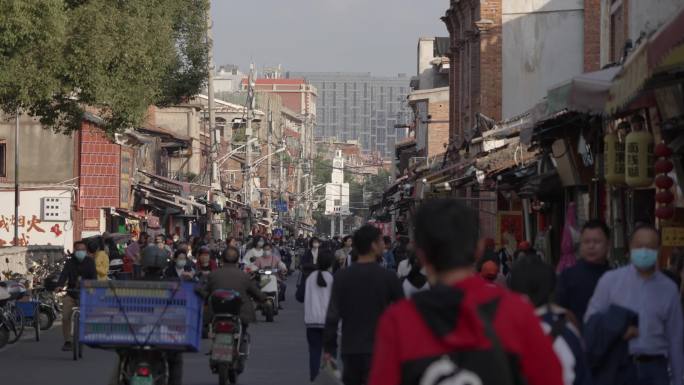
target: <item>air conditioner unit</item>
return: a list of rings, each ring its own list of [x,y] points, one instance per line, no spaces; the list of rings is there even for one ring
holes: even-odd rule
[[[427,159],[426,157],[410,157],[408,163],[409,168],[417,167],[418,166],[426,163]]]

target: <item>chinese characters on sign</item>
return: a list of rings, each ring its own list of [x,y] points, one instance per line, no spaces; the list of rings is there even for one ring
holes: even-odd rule
[[[664,227],[662,230],[662,245],[668,247],[673,247],[684,246],[684,227]]]
[[[18,226],[20,229],[20,233],[18,241],[18,246],[28,246],[32,233],[45,233],[46,231],[41,224],[42,221],[35,215],[32,215],[30,219],[23,215],[20,215],[18,219]],[[0,235],[4,232],[13,234],[15,224],[17,224],[17,218],[13,215],[10,216],[0,215]],[[50,230],[56,237],[60,236],[61,232],[59,225],[55,225]],[[14,240],[6,241],[0,238],[0,247],[7,245],[8,243],[15,244]]]

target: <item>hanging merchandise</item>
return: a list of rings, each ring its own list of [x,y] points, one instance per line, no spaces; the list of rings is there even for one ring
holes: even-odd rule
[[[610,132],[604,136],[604,162],[605,170],[604,170],[606,182],[611,185],[621,185],[625,183],[625,145],[624,141],[620,140],[620,136],[615,132]],[[619,124],[623,127],[629,128],[629,124],[625,122]]]
[[[655,216],[659,219],[671,219],[675,212],[673,204],[675,197],[671,189],[674,183],[673,179],[667,175],[673,168],[673,163],[669,158],[672,153],[671,149],[664,143],[659,143],[655,148],[654,152],[659,158],[655,163],[655,172],[659,173],[654,182],[658,190],[655,196],[656,204]]]
[[[644,118],[638,115],[636,115],[631,122],[632,131],[625,137],[625,180],[627,185],[634,188],[650,187],[653,182],[654,176],[654,140],[652,135],[646,128]]]

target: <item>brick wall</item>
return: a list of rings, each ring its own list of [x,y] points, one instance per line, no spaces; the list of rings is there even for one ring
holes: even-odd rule
[[[601,32],[601,0],[584,0],[584,72],[590,72],[600,70]]]
[[[428,126],[427,148],[428,158],[445,152],[445,148],[444,144],[448,144],[450,137],[449,123],[431,123]],[[449,121],[449,103],[445,101],[446,102],[440,102],[430,103],[428,106],[428,113],[431,117],[431,120],[440,122]]]
[[[480,25],[480,40],[479,75],[480,95],[479,101],[481,105],[474,109],[497,121],[501,119],[502,111],[502,13],[501,0],[480,1],[480,21],[490,21],[493,23],[489,24],[482,22]]]
[[[100,208],[119,207],[120,175],[120,146],[110,141],[101,129],[91,122],[83,122],[80,135],[79,168],[79,187],[78,206],[81,212],[79,216],[82,231],[99,231]]]

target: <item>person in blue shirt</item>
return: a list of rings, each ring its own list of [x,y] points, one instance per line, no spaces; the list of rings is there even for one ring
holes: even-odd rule
[[[579,259],[576,265],[566,269],[559,275],[555,295],[557,304],[573,313],[582,326],[582,322],[586,308],[600,278],[610,269],[607,258],[610,247],[610,234],[608,226],[601,220],[594,219],[586,222],[583,227],[581,232],[579,250]]]
[[[585,316],[585,323],[594,315],[606,310],[613,304],[630,310],[638,314],[638,326],[631,326],[626,332],[623,338],[629,341],[628,350],[637,369],[637,385],[684,385],[684,322],[678,289],[670,279],[656,268],[660,244],[659,230],[649,225],[639,225],[631,235],[629,244],[631,264],[606,273],[599,281],[594,294],[589,303]]]
[[[384,267],[390,270],[396,270],[396,264],[394,254],[392,250],[392,239],[388,236],[383,236],[384,244],[384,249],[382,258],[383,258],[382,265],[383,263]]]

